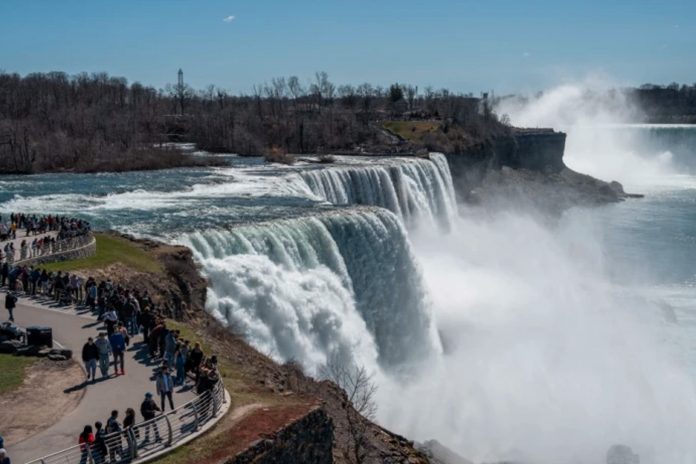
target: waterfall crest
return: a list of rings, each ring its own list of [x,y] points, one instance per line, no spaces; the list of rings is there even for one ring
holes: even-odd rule
[[[404,158],[385,160],[383,164],[348,165],[302,171],[300,175],[314,195],[336,205],[371,205],[387,208],[406,222],[410,228],[423,221],[449,229],[456,212],[456,201],[449,167],[443,154],[431,153],[430,159]]]

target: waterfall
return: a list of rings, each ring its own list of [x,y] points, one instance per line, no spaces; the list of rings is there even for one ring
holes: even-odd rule
[[[430,159],[412,158],[387,159],[375,164],[362,164],[339,166],[301,171],[300,175],[314,195],[336,205],[370,205],[384,207],[393,212],[412,227],[424,221],[449,229],[456,212],[455,194],[447,161],[443,154],[431,153]]]
[[[346,208],[309,216],[242,225],[229,231],[211,230],[186,234],[179,240],[193,250],[211,284],[206,308],[230,328],[243,334],[251,344],[279,361],[298,359],[310,373],[315,373],[331,358],[338,357],[346,362],[356,362],[369,367],[379,365],[387,367],[420,358],[440,349],[420,271],[415,262],[406,233],[399,219],[389,211],[377,208]]]

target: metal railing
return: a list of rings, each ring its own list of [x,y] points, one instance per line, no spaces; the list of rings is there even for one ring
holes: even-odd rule
[[[72,251],[90,245],[95,238],[90,232],[84,235],[68,238],[45,244],[40,247],[31,247],[30,244],[23,248],[15,249],[14,255],[7,254],[4,258],[10,264],[18,264],[25,261],[29,261],[33,259],[54,255],[58,255],[65,252]]]
[[[207,391],[188,402],[169,412],[124,430],[105,435],[103,448],[96,443],[90,445],[79,444],[55,453],[31,461],[25,464],[109,464],[137,462],[161,452],[169,448],[173,449],[181,442],[195,434],[206,424],[217,419],[226,402],[224,385],[220,379],[211,390]]]

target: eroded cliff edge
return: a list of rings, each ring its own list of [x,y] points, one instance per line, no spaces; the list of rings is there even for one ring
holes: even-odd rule
[[[574,171],[566,166],[563,159],[567,134],[549,129],[518,129],[508,134],[497,136],[455,152],[446,154],[459,200],[469,203],[526,205],[554,211],[561,211],[573,206],[590,206],[621,201],[627,197],[620,183],[600,180]]]

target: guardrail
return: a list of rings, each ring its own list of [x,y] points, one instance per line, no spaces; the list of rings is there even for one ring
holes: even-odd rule
[[[95,240],[91,232],[81,236],[73,237],[57,241],[54,243],[46,244],[39,248],[32,249],[30,245],[24,248],[17,249],[14,256],[4,256],[9,264],[18,264],[47,256],[58,255],[90,245]]]
[[[173,448],[192,438],[204,425],[216,421],[226,403],[224,384],[219,380],[211,391],[207,391],[188,402],[169,412],[121,431],[106,435],[104,441],[105,449],[101,449],[95,444],[88,445],[79,444],[58,452],[31,461],[25,464],[101,464],[132,463],[140,462]]]

